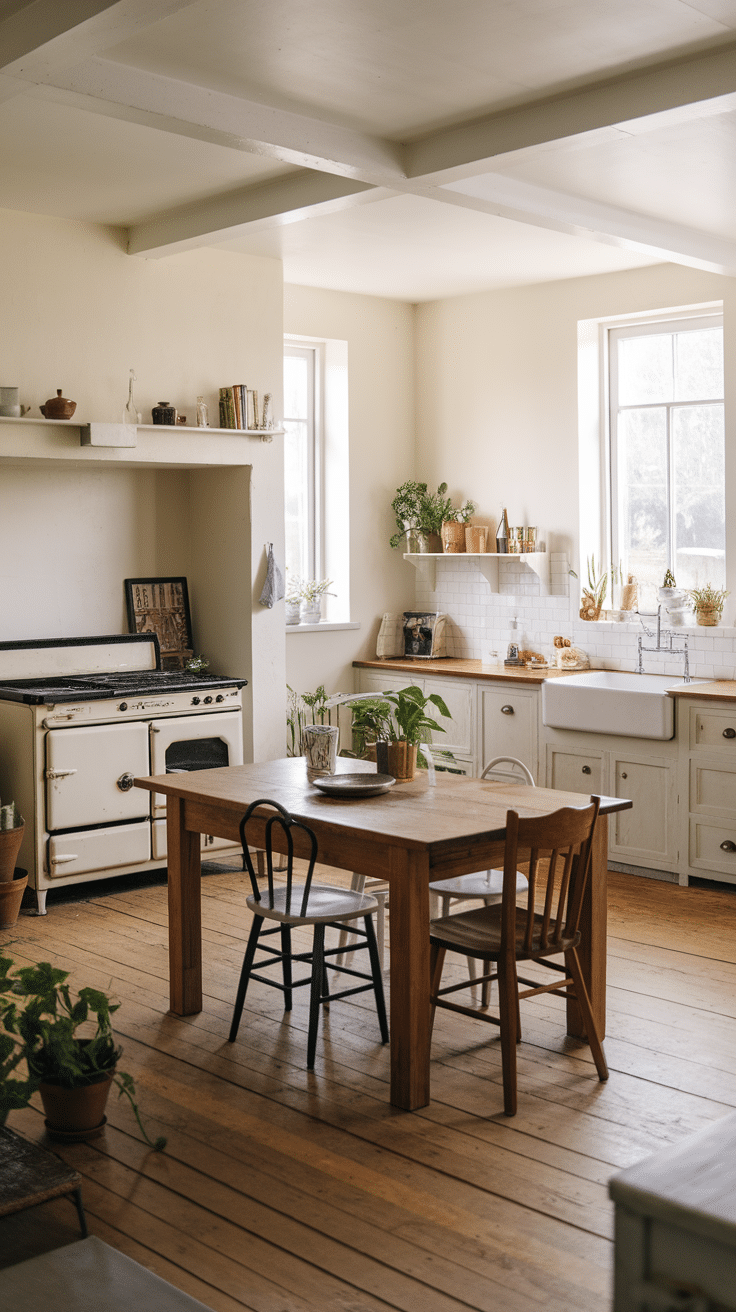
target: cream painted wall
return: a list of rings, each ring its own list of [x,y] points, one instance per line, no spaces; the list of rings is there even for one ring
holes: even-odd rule
[[[3,603],[0,639],[124,632],[123,579],[129,576],[166,573],[191,575],[195,641],[222,672],[258,677],[253,704],[253,751],[258,759],[282,754],[285,665],[283,606],[267,612],[256,601],[263,579],[263,542],[268,538],[283,555],[283,454],[279,439],[270,444],[255,443],[259,491],[252,521],[247,507],[252,480],[242,468],[210,478],[199,472],[58,466],[46,459],[25,463],[0,461],[0,583]],[[196,395],[208,397],[211,423],[217,424],[217,388],[237,381],[273,394],[275,415],[282,414],[283,273],[278,261],[213,250],[197,250],[151,262],[126,255],[123,231],[0,210],[0,356],[3,385],[19,385],[23,403],[36,408],[58,389],[79,404],[73,421],[120,421],[127,394],[129,368],[136,369],[135,399],[147,424],[153,404],[166,398],[194,422]],[[229,582],[225,625],[210,622],[207,591],[214,576]],[[210,576],[198,557],[206,549]],[[204,447],[215,438],[190,436]],[[225,652],[208,648],[208,637]]]
[[[328,692],[353,690],[352,660],[373,656],[380,617],[387,610],[403,610],[412,604],[414,587],[413,572],[387,544],[394,527],[389,504],[399,483],[414,476],[413,309],[408,304],[377,298],[286,285],[284,289],[284,328],[286,333],[347,341],[349,390],[350,588],[351,619],[358,622],[361,629],[287,635],[287,682],[298,691],[311,690],[323,682]]]
[[[549,551],[564,551],[577,562],[579,501],[578,460],[577,321],[621,315],[724,299],[727,394],[727,480],[729,506],[736,512],[736,408],[731,394],[736,376],[736,334],[731,331],[736,319],[733,280],[671,265],[455,298],[416,306],[417,476],[434,484],[446,479],[451,493],[477,501],[477,520],[495,523],[504,504],[511,524],[537,524]],[[736,538],[729,543],[730,560],[736,563]]]

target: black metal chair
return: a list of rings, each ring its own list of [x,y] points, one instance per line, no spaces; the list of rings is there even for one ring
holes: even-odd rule
[[[291,1010],[293,989],[310,984],[311,990],[307,1055],[307,1069],[312,1070],[314,1065],[320,1005],[373,989],[382,1041],[388,1042],[388,1030],[381,969],[372,917],[378,906],[376,899],[362,893],[312,882],[317,853],[317,840],[312,830],[294,818],[278,802],[260,798],[249,806],[240,824],[244,864],[249,874],[253,891],[246,901],[254,917],[244,957],[229,1036],[230,1043],[236,1039],[249,981],[253,978],[284,993],[285,1012]],[[325,949],[325,929],[330,926],[341,932],[347,922],[359,939],[350,950],[368,950],[370,962],[370,974],[333,961],[329,958],[342,955],[344,948]],[[266,823],[265,844],[267,891],[259,888],[246,833],[248,823],[256,809],[267,807],[273,810]],[[284,832],[286,843],[285,885],[274,886],[273,833],[275,824]],[[294,884],[294,831],[299,831],[306,837],[300,846],[307,856],[308,866],[303,884]],[[312,951],[292,952],[291,929],[313,925]],[[368,982],[330,994],[327,979],[327,969]],[[254,966],[281,963],[282,981],[256,972]],[[294,962],[310,963],[311,972],[298,980],[293,979],[292,968]],[[280,934],[280,950],[262,942],[265,937]],[[266,959],[256,963],[256,951],[266,954]],[[361,931],[352,922],[362,919],[365,925]],[[266,920],[279,922],[271,928],[265,928]]]

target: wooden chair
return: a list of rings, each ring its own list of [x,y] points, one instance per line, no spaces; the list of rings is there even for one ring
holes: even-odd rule
[[[501,901],[504,872],[500,869],[489,869],[430,883],[430,897],[436,908],[437,899],[441,904],[440,916],[448,916],[453,902],[480,899],[486,906],[495,905]],[[527,785],[534,787],[535,783],[532,773],[522,761],[515,757],[499,756],[491,760],[485,767],[480,777],[485,778],[497,772],[500,765],[510,765],[512,770],[504,772],[507,779],[518,779],[517,770]],[[481,1005],[487,1007],[490,1002],[490,983],[487,978],[481,985]],[[476,996],[476,967],[474,958],[468,957],[469,974],[473,983],[473,996]],[[517,892],[524,892],[527,887],[527,880],[521,872],[517,872]],[[484,963],[484,974],[488,973],[490,963]],[[438,913],[434,910],[433,919]]]
[[[307,1053],[307,1069],[312,1070],[314,1066],[320,1005],[373,989],[382,1041],[389,1040],[381,970],[372,918],[379,904],[373,897],[333,886],[317,885],[312,882],[317,853],[317,838],[308,827],[293,818],[278,802],[260,798],[249,806],[239,826],[245,864],[251,880],[252,894],[245,900],[254,917],[243,962],[229,1036],[230,1043],[236,1039],[249,981],[254,978],[283,992],[286,1012],[291,1010],[293,989],[309,984],[311,989]],[[347,921],[360,940],[353,950],[368,950],[370,963],[370,974],[328,960],[340,954],[341,948],[325,949],[325,929],[329,926],[341,931]],[[265,854],[268,892],[259,888],[246,833],[248,822],[256,809],[266,807],[274,811],[266,823]],[[286,837],[286,885],[274,886],[273,843],[274,824],[280,827]],[[294,831],[304,836],[299,846],[307,853],[308,867],[303,884],[294,884]],[[327,968],[367,982],[330,995],[327,979]],[[291,942],[291,928],[313,925],[312,951],[294,953]],[[282,982],[254,971],[256,951],[266,954],[258,965],[280,963],[282,970]],[[292,968],[294,962],[310,963],[311,973],[298,980],[293,979]],[[273,934],[280,934],[280,950],[259,941]],[[277,922],[273,928],[265,929],[266,920]],[[362,919],[364,927],[361,931],[353,923]]]
[[[562,809],[548,816],[521,820],[516,811],[508,810],[501,903],[441,918],[430,923],[432,1024],[437,1006],[460,1012],[500,1025],[505,1114],[517,1113],[516,1044],[520,1039],[519,1000],[562,988],[577,1000],[600,1081],[608,1079],[608,1071],[580,966],[578,948],[581,941],[580,916],[590,864],[592,838],[601,798],[593,796],[589,806]],[[499,1017],[445,1000],[445,995],[469,987],[469,981],[441,988],[441,977],[447,950],[495,963],[499,990]],[[517,975],[517,962],[533,961],[563,976],[546,985]],[[521,854],[529,859],[528,906],[517,906],[517,868]],[[547,959],[563,955],[564,965]],[[529,987],[520,992],[519,983]]]

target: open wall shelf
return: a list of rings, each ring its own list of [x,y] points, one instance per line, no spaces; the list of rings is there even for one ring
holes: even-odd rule
[[[549,589],[549,556],[547,552],[524,553],[462,553],[404,553],[404,559],[410,562],[419,572],[425,586],[434,591],[436,584],[436,575],[437,563],[444,561],[456,564],[465,560],[472,561],[476,564],[488,582],[490,591],[499,592],[499,570],[503,573],[505,565],[512,563],[525,565],[536,574],[545,587]]]

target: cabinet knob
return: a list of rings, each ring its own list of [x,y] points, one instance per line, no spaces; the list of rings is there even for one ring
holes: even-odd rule
[[[625,779],[627,778],[627,772],[623,772],[622,770],[620,778]]]
[[[117,785],[120,790],[124,792],[130,790],[133,786],[134,781],[133,776],[129,773],[124,773],[117,781]]]
[[[736,729],[731,727],[727,727],[723,732],[723,737],[729,739],[736,738]]]
[[[511,715],[515,714],[513,706],[508,704],[501,707],[501,712],[506,715]]]
[[[585,764],[582,768],[582,773],[585,774],[591,774],[591,767]]]
[[[730,840],[726,840],[719,845],[722,851],[729,852],[736,852],[736,843]]]

